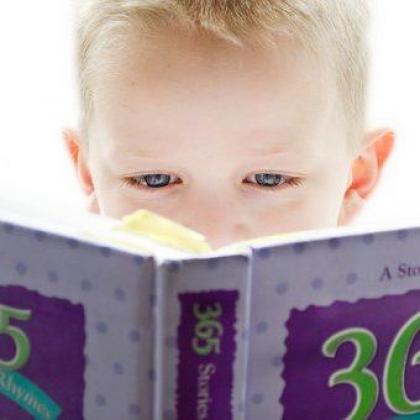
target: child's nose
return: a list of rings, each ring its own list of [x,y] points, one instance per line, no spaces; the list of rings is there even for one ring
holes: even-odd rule
[[[183,213],[189,227],[199,232],[205,236],[208,243],[214,248],[218,248],[229,244],[236,241],[247,239],[251,236],[253,226],[248,219],[246,213],[240,203],[233,200],[222,200],[215,196],[210,203],[207,199],[200,201],[196,200],[194,204],[187,208],[187,203]]]

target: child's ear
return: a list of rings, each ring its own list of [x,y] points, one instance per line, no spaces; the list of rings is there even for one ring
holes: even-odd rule
[[[383,170],[385,164],[391,154],[394,147],[395,137],[394,131],[390,129],[380,129],[367,133],[365,140],[366,146],[362,149],[360,153],[353,161],[351,170],[349,174],[347,187],[339,217],[338,225],[346,225],[351,221],[360,210],[365,202],[370,196],[377,185]]]
[[[89,167],[87,163],[87,155],[86,148],[82,145],[80,136],[73,130],[69,128],[65,128],[63,131],[63,138],[65,145],[75,169],[79,183],[83,191],[87,198],[87,204],[86,206],[87,210],[93,213],[99,213],[99,208],[94,185]]]

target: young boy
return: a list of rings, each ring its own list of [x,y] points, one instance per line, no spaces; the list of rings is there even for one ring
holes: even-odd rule
[[[79,9],[77,38],[79,80],[81,96],[81,123],[78,130],[65,129],[64,136],[82,187],[88,198],[90,211],[118,218],[143,207],[203,233],[214,247],[254,237],[349,224],[376,186],[382,170],[393,148],[394,133],[387,129],[365,132],[365,98],[368,69],[368,50],[366,38],[368,15],[365,1],[359,0],[83,0]]]

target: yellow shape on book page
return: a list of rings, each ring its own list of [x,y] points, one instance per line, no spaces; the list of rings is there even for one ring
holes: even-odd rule
[[[145,236],[161,244],[190,252],[199,253],[212,251],[212,249],[206,241],[204,236],[193,230],[150,211],[142,209],[126,216],[122,220],[123,224],[116,229],[126,232]]]
[[[132,234],[137,234],[145,237],[164,246],[167,246],[193,253],[204,253],[213,251],[212,247],[206,242],[205,236],[197,232],[182,225],[148,210],[142,209],[123,217],[122,224],[114,229]],[[286,233],[267,236],[257,237],[247,240],[240,241],[229,244],[217,249],[217,251],[241,251],[252,245],[260,245],[276,242],[280,242],[286,238],[292,236],[294,233]]]

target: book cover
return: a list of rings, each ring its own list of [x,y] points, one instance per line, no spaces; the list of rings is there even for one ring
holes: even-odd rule
[[[286,419],[310,418],[317,419],[393,419],[420,413],[419,353],[420,349],[420,267],[419,259],[420,231],[418,227],[405,228],[320,239],[270,247],[258,246],[253,249],[253,279],[247,399],[247,418],[259,418],[263,416]]]
[[[95,236],[86,235],[85,231],[43,224],[27,219],[15,219],[2,214],[0,225],[0,416],[6,419],[216,419],[237,420],[263,418],[374,419],[415,418],[420,412],[420,383],[418,379],[420,355],[420,265],[418,258],[420,228],[414,224],[379,230],[331,230],[258,240],[210,251],[190,238],[187,248],[202,249],[199,253],[170,249],[125,232],[117,242],[90,219]],[[177,232],[170,243],[177,245],[184,232]]]
[[[151,299],[153,295],[154,261],[150,256],[133,255],[103,246],[98,246],[74,239],[5,222],[0,224],[0,417],[7,419],[85,419],[152,418],[153,404],[152,370],[154,332]]]

